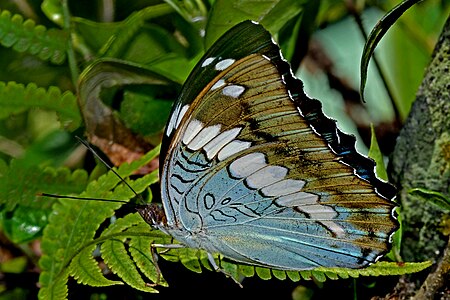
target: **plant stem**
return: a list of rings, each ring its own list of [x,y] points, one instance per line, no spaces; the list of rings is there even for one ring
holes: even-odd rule
[[[72,41],[71,17],[68,5],[68,0],[61,0],[62,5],[64,25],[64,29],[69,33],[68,45],[67,52],[69,67],[71,75],[72,82],[75,87],[77,87],[77,83],[79,75],[79,71],[76,62]]]

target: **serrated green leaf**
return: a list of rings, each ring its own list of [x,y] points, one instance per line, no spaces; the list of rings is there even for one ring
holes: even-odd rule
[[[325,272],[323,272],[312,270],[312,272],[311,273],[314,278],[319,282],[325,282],[326,280]]]
[[[369,267],[362,269],[333,268],[326,268],[322,267],[314,269],[313,272],[315,278],[318,273],[332,273],[337,275],[342,278],[347,278],[348,276],[356,278],[360,276],[380,276],[401,275],[414,273],[419,272],[427,268],[433,264],[429,260],[424,262],[416,263],[411,262],[409,263],[383,262],[378,262],[369,266]]]
[[[40,283],[45,292],[46,299],[52,299],[60,292],[54,288],[59,287],[59,282],[67,283],[68,266],[79,252],[92,244],[98,243],[93,239],[101,223],[112,216],[115,210],[123,204],[114,202],[100,203],[93,201],[65,201],[61,200],[53,206],[54,212],[50,217],[49,225],[45,228],[41,246],[43,254],[39,262],[42,271],[40,279]],[[79,197],[109,199],[131,199],[134,195],[131,190],[122,184],[117,185],[121,180],[117,175],[110,171],[89,184],[86,190]],[[117,173],[124,177],[128,177],[137,169],[151,161],[159,152],[159,146],[138,160],[130,164],[125,164],[117,169]],[[132,181],[131,186],[138,192],[143,192],[145,179],[138,182],[135,187]],[[152,289],[138,284],[139,288],[146,291],[155,291]],[[146,177],[152,181],[158,176],[150,174]]]
[[[31,165],[21,160],[12,160],[8,169],[2,176],[0,182],[0,204],[4,204],[3,211],[11,211],[18,205],[28,208],[44,209],[49,208],[54,201],[46,198],[40,197],[36,194],[44,192],[54,194],[75,194],[79,193],[86,187],[87,181],[87,173],[83,170],[77,170],[73,172],[66,168],[55,169],[51,167],[42,168],[37,166]]]
[[[310,280],[312,279],[312,275],[310,270],[302,270],[304,271],[300,271],[298,272],[301,277],[305,280]]]
[[[253,266],[245,265],[239,265],[239,270],[240,274],[241,274],[246,277],[253,277],[255,273],[255,270]]]
[[[56,64],[62,64],[66,58],[68,35],[65,31],[56,29],[47,29],[41,25],[36,25],[34,21],[30,19],[24,21],[23,17],[17,14],[13,15],[8,11],[4,10],[0,10],[0,43],[6,47],[13,47],[13,49],[19,52],[27,52],[36,56],[43,60],[48,60]]]
[[[287,276],[285,271],[279,270],[274,270],[276,269],[272,270],[272,273],[275,278],[279,280],[285,280]]]
[[[300,280],[301,278],[300,274],[296,271],[286,271],[287,276],[288,276],[291,281],[296,282]]]
[[[200,256],[199,260],[201,264],[203,267],[204,268],[210,271],[213,271],[213,269],[209,261],[207,253],[204,251],[200,251]]]
[[[222,261],[220,266],[222,269],[224,271],[232,277],[236,279],[237,280],[239,280],[239,275],[238,267],[236,264],[227,262],[228,261]]]
[[[255,267],[256,274],[262,279],[264,280],[268,280],[272,278],[271,274],[270,269],[259,267]]]
[[[42,300],[58,300],[67,299],[68,293],[67,283],[68,279],[68,270],[64,270],[66,271],[62,271],[56,279],[51,276],[53,275],[45,272],[42,272],[39,277],[39,281],[41,285],[41,287],[38,294],[38,298]]]
[[[176,251],[182,264],[189,270],[197,273],[201,273],[202,271],[200,263],[198,259],[198,250],[187,248],[183,248],[179,249],[176,249]]]
[[[119,239],[115,240],[111,239],[104,242],[101,247],[102,257],[110,268],[112,272],[120,276],[127,284],[136,289],[146,292],[158,292],[158,291],[150,287],[143,281],[127,251],[124,244],[124,239],[120,240]]]
[[[151,237],[140,237],[138,238],[134,237],[130,239],[129,246],[129,250],[132,257],[141,272],[148,278],[153,282],[159,285],[164,286],[168,286],[166,281],[156,268],[155,263],[151,254],[151,245],[153,241]]]
[[[94,244],[85,248],[76,255],[72,260],[69,267],[69,275],[76,279],[78,283],[80,283],[96,287],[100,287],[124,284],[120,281],[113,281],[105,278],[102,274],[97,261],[93,258],[92,253],[98,247]]]
[[[17,114],[25,111],[31,109],[39,108],[50,111],[55,111],[61,123],[61,127],[71,131],[77,129],[81,123],[81,116],[78,109],[76,96],[72,93],[68,91],[62,93],[59,88],[52,86],[47,89],[37,87],[34,83],[31,83],[25,86],[25,85],[13,82],[0,82],[0,104],[2,108],[0,112],[0,120],[10,117],[13,114]]]

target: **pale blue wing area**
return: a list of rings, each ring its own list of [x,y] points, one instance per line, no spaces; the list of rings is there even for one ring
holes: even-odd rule
[[[190,174],[182,180],[174,180],[171,187],[184,193],[178,216],[183,228],[188,232],[199,235],[200,244],[190,244],[210,251],[217,252],[237,261],[288,270],[308,269],[321,266],[334,267],[360,267],[374,261],[381,251],[385,249],[384,243],[388,237],[388,232],[372,232],[371,237],[372,241],[369,245],[363,241],[369,233],[355,226],[348,220],[358,214],[367,215],[368,211],[352,211],[342,208],[336,210],[333,219],[318,218],[307,214],[296,208],[277,205],[276,198],[263,196],[259,190],[249,188],[243,179],[233,179],[227,167],[211,169],[207,172],[199,172],[195,175]],[[189,158],[197,163],[189,166],[206,166],[207,161],[204,155],[198,152],[191,156],[186,151],[180,151],[177,164],[189,164],[182,159]],[[326,222],[331,222],[343,229],[344,233],[338,236],[328,227]],[[389,208],[373,210],[372,213],[390,214]],[[374,247],[374,240],[378,240],[379,248]],[[185,237],[177,236],[182,242]],[[177,171],[186,170],[182,167]],[[186,180],[192,184],[186,185]]]

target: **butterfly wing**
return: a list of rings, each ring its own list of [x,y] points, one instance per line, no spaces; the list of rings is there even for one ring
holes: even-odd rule
[[[397,228],[396,220],[392,217],[394,190],[392,186],[377,179],[374,173],[374,162],[356,153],[354,137],[339,132],[334,121],[324,117],[319,102],[304,95],[301,81],[293,77],[277,46],[262,26],[249,22],[245,22],[238,25],[217,42],[201,61],[188,80],[180,99],[176,104],[166,132],[168,143],[163,160],[162,193],[170,233],[187,245],[221,253],[234,260],[281,269],[298,270],[321,266],[334,267],[362,267],[375,260],[388,250],[390,234]],[[200,78],[201,86],[190,89],[189,82],[193,78]]]

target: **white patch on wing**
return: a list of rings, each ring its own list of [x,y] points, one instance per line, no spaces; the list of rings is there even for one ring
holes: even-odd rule
[[[269,196],[281,196],[289,194],[296,192],[298,192],[304,187],[305,183],[304,181],[300,180],[289,179],[285,179],[285,180],[280,181],[268,186],[267,186],[261,190],[264,195]]]
[[[229,167],[229,170],[232,176],[236,178],[244,178],[264,167],[267,165],[264,154],[263,153],[255,152],[256,153],[251,153],[241,157],[232,162]]]
[[[170,135],[175,127],[175,126],[178,116],[180,109],[181,106],[179,104],[174,110],[170,117],[170,119],[167,126],[166,135],[169,136],[171,136]]]
[[[220,71],[224,70],[233,64],[235,61],[234,59],[228,58],[230,59],[226,59],[219,61],[220,62],[216,63],[215,68],[216,70]]]
[[[202,129],[204,125],[202,122],[196,119],[194,119],[190,121],[186,128],[183,136],[182,141],[185,145],[189,144],[192,140]]]
[[[201,67],[205,67],[211,64],[215,59],[215,57],[210,57],[206,59],[205,59],[201,66]]]
[[[222,79],[218,80],[211,88],[211,91],[215,90],[223,86],[224,84],[225,86],[225,81]]]
[[[282,196],[275,200],[275,202],[279,205],[287,207],[294,207],[311,204],[317,203],[318,199],[319,201],[319,196],[317,195],[304,192],[298,192],[293,194]],[[299,209],[301,209],[300,206]]]
[[[251,142],[244,141],[238,140],[234,140],[221,149],[219,153],[218,154],[218,158],[221,162],[222,161],[229,157],[246,149],[250,148],[251,144]]]
[[[336,223],[332,221],[337,215],[336,211],[330,207],[324,205],[316,204],[315,205],[305,206],[300,206],[295,208],[302,211],[308,214],[312,220],[316,220],[331,231],[338,236],[341,236],[345,234],[345,230],[340,226]]]
[[[249,187],[256,189],[260,188],[265,187],[281,180],[287,175],[288,169],[284,167],[280,166],[273,166],[267,165],[267,166],[257,171],[246,178],[246,182]]]
[[[215,157],[220,150],[226,145],[228,144],[235,139],[240,132],[241,132],[242,128],[236,127],[238,128],[233,128],[229,130],[227,130],[221,133],[204,146],[204,150],[206,151],[207,158],[210,160]]]
[[[183,106],[178,114],[177,120],[175,125],[174,129],[177,129],[181,121],[189,107],[189,105],[187,104]]]
[[[319,223],[338,237],[344,236],[345,232],[344,228],[334,221],[338,214],[332,207],[320,204],[318,195],[300,191],[305,187],[306,181],[287,178],[288,170],[286,167],[276,165],[274,166],[268,164],[263,153],[255,152],[243,156],[232,162],[229,166],[230,175],[236,178],[244,179],[249,188],[261,191],[264,196],[273,197],[277,205],[287,207],[291,207],[296,210],[304,213],[313,221]]]
[[[307,214],[313,220],[318,222],[334,233],[338,237],[345,235],[345,230],[341,226],[331,220],[337,216],[337,212],[332,208],[326,205],[322,205],[318,203],[319,197],[320,196],[303,192],[299,192],[283,196],[278,198],[274,201],[279,205],[287,207],[292,207],[298,210]]]
[[[220,132],[221,125],[220,124],[216,124],[216,125],[205,127],[187,144],[187,147],[191,149],[192,150],[198,150],[201,148],[218,135]]]
[[[224,94],[222,95],[229,96],[235,98],[236,98],[240,97],[245,90],[245,87],[237,85],[231,85],[224,87],[222,93]]]

